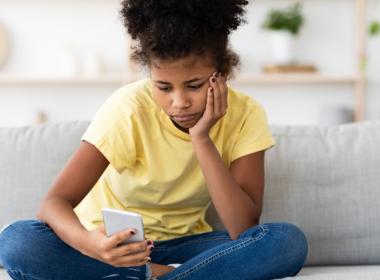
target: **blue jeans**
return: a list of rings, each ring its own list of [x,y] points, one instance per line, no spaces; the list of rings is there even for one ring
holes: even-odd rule
[[[307,241],[302,231],[295,225],[277,222],[260,224],[248,229],[239,235],[238,239],[232,241],[226,231],[217,231],[187,236],[169,240],[154,242],[155,247],[151,254],[152,262],[160,264],[182,263],[181,266],[159,278],[161,280],[217,280],[224,279],[233,280],[276,279],[296,275],[301,269],[306,259],[308,248]],[[51,229],[47,224],[37,220],[28,220],[14,223],[5,229],[0,235],[0,259],[10,276],[14,279],[92,279],[104,279],[108,280],[123,279],[146,279],[147,271],[147,266],[117,268],[84,255],[64,243]]]

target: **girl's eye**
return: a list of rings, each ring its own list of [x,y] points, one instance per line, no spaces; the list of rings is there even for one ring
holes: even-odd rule
[[[192,90],[196,90],[200,88],[202,85],[189,85],[188,88]]]
[[[157,88],[161,91],[168,92],[170,88],[168,87],[159,87]]]
[[[188,85],[187,88],[194,91],[197,90],[202,87],[202,84],[198,85]],[[168,92],[172,89],[169,87],[161,87],[157,86],[157,88],[161,91],[166,92]]]

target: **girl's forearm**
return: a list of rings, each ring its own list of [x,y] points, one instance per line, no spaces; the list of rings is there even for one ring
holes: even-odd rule
[[[219,153],[211,139],[207,136],[203,137],[193,137],[192,142],[197,158],[206,181],[211,198],[222,222],[224,224],[232,239],[236,239],[238,235],[250,227],[258,224],[260,216],[260,211],[254,202],[242,189],[236,182],[231,173],[223,161]]]
[[[42,203],[37,215],[38,219],[39,219],[48,224],[57,235],[61,239],[67,244],[72,247],[81,252],[85,251],[85,244],[87,230],[83,226],[80,222],[73,209],[71,204],[63,199],[58,197],[50,197],[45,199]]]

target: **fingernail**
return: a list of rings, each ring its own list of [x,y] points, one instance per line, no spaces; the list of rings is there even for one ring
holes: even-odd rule
[[[151,262],[151,258],[150,257],[146,257],[145,260],[150,263]]]
[[[149,248],[147,249],[152,250],[154,248],[156,248],[152,245],[147,247]]]

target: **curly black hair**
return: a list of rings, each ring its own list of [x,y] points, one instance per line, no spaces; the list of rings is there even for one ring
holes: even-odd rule
[[[150,65],[152,58],[164,59],[178,59],[193,54],[201,56],[206,54],[211,55],[212,62],[217,71],[227,75],[231,75],[233,68],[239,64],[239,56],[230,49],[228,42],[228,36],[232,31],[237,29],[240,24],[245,22],[243,17],[245,13],[244,7],[249,2],[244,0],[123,0],[120,12],[128,32],[137,43],[134,47],[131,56],[133,60],[143,65]]]

